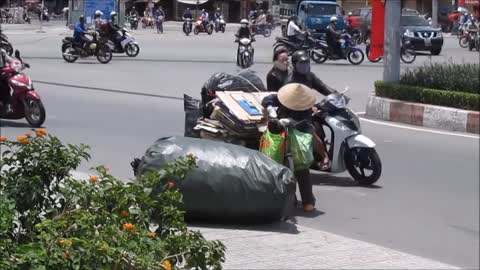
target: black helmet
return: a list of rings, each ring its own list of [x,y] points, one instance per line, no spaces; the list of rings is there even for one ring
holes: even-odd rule
[[[85,19],[84,15],[80,15],[79,20],[80,23],[84,24],[85,23]]]
[[[293,53],[292,58],[292,62],[293,66],[297,65],[295,64],[301,62],[305,63],[310,62],[310,60],[309,56],[307,52],[302,50],[300,50]]]

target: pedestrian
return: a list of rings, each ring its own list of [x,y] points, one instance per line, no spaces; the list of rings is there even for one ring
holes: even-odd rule
[[[275,51],[273,57],[273,64],[274,64],[272,68],[267,75],[266,82],[267,80],[267,88],[269,92],[278,92],[279,89],[284,86],[289,78],[289,70],[288,51],[285,47]]]
[[[165,14],[163,10],[162,6],[159,6],[157,10],[154,13],[155,22],[157,30],[157,34],[163,33],[163,23],[165,16]]]
[[[315,92],[305,85],[297,83],[292,83],[284,85],[278,92],[278,94],[273,94],[266,97],[262,100],[262,106],[265,108],[274,107],[278,107],[277,111],[278,119],[286,118],[290,118],[298,122],[305,120],[307,120],[307,124],[303,125],[301,132],[306,133],[315,133],[311,123],[311,119],[313,112],[312,107],[314,107],[316,100]],[[307,212],[315,211],[315,204],[316,200],[312,190],[312,182],[311,182],[309,169],[302,170],[293,170],[299,187],[304,211]]]

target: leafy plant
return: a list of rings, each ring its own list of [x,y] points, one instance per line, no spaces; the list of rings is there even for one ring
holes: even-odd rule
[[[375,91],[377,96],[401,100],[405,101],[416,102],[435,105],[451,107],[468,110],[480,111],[480,94],[475,94],[462,92],[431,89],[393,83],[385,83],[381,81],[375,81]]]
[[[472,64],[434,63],[436,64],[431,63],[414,69],[409,69],[401,75],[400,84],[432,89],[446,90],[458,92],[464,92],[476,94],[480,94],[480,80],[479,76],[480,72],[480,64]]]
[[[28,134],[18,137],[15,142],[0,137],[0,146],[6,146],[7,150],[2,153],[0,196],[0,269],[175,269],[179,268],[220,269],[225,256],[225,246],[219,241],[206,241],[200,233],[189,231],[184,221],[184,213],[180,210],[182,203],[182,195],[176,188],[176,182],[169,179],[183,179],[188,172],[196,166],[196,157],[189,155],[165,166],[162,171],[143,176],[137,181],[125,183],[110,175],[108,166],[99,166],[95,168],[96,174],[85,180],[78,180],[70,177],[70,171],[76,169],[83,160],[88,160],[87,146],[63,145],[58,138],[47,134],[44,130],[37,130],[35,138]]]

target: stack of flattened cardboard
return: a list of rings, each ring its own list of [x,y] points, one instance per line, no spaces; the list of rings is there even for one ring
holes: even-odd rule
[[[263,98],[276,92],[266,92],[250,93],[238,91],[230,91],[226,92],[217,92],[217,98],[214,102],[214,109],[210,119],[205,119],[199,120],[195,129],[201,130],[202,137],[215,137],[219,139],[235,137],[238,138],[254,138],[259,136],[259,128],[265,124],[265,120],[263,114],[263,108],[261,105]]]

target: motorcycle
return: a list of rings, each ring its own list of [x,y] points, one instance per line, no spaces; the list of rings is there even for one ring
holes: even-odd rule
[[[276,51],[283,48],[288,50],[288,54],[291,55],[295,52],[299,50],[303,50],[310,51],[315,48],[319,46],[319,41],[321,40],[314,39],[309,32],[305,32],[303,36],[303,41],[299,43],[291,42],[288,38],[284,37],[277,37],[275,42],[273,46],[274,47],[274,51]]]
[[[143,29],[144,28],[148,28],[146,27],[154,28],[155,26],[155,24],[153,18],[149,17],[143,17],[141,21]]]
[[[130,19],[130,26],[132,30],[136,30],[138,29],[138,25],[139,21],[138,23],[139,20],[137,16],[132,16]]]
[[[413,45],[409,39],[405,38],[406,35],[404,34],[401,39],[402,41],[400,54],[400,58],[402,62],[409,64],[414,62],[416,58],[416,53],[414,48]],[[366,40],[365,54],[367,55],[367,59],[371,62],[375,62],[373,63],[379,62],[382,58],[383,57],[379,57],[375,59],[371,59],[368,57],[370,48],[370,40]]]
[[[473,51],[475,49],[478,51],[480,51],[480,30],[469,30],[468,33],[469,37],[468,46],[469,51]]]
[[[265,37],[269,37],[271,35],[272,31],[268,24],[262,24],[260,25],[255,25],[255,34],[258,35],[263,35]]]
[[[62,55],[65,61],[69,63],[73,63],[79,58],[86,58],[92,56],[96,56],[97,60],[102,64],[106,64],[110,62],[112,58],[112,52],[107,44],[103,42],[101,42],[97,39],[98,33],[95,31],[90,33],[93,38],[89,46],[85,47],[78,43],[74,42],[74,38],[70,37],[67,37],[62,40]]]
[[[360,48],[356,48],[352,38],[349,34],[344,32],[340,40],[341,44],[341,48],[343,52],[343,57],[334,54],[334,50],[324,40],[320,41],[320,46],[310,51],[312,60],[318,63],[323,63],[329,60],[338,60],[345,59],[349,61],[352,65],[358,65],[362,63],[364,59],[364,54]]]
[[[131,57],[135,57],[139,54],[140,50],[140,48],[137,42],[134,37],[130,34],[128,30],[124,28],[123,28],[118,31],[121,36],[122,36],[122,41],[121,39],[120,44],[116,44],[115,41],[111,40],[107,38],[106,45],[108,46],[112,53],[119,53],[121,54],[126,53],[127,56]]]
[[[183,31],[187,36],[192,32],[193,25],[192,27],[192,21],[191,23],[192,19],[190,18],[186,18],[185,20],[184,18]]]
[[[216,22],[215,28],[215,32],[220,32],[225,33],[226,27],[226,23],[222,14],[219,19]]]
[[[204,32],[208,33],[208,35],[211,35],[213,33],[214,27],[213,23],[210,21],[208,22],[206,27],[204,26],[202,18],[198,18],[195,25],[194,30],[194,34],[197,35]]]
[[[242,39],[235,41],[239,43],[239,46],[237,56],[237,63],[240,67],[245,69],[248,68],[253,65],[254,50],[252,44],[253,40],[255,39],[243,38]]]
[[[8,81],[8,85],[12,92],[8,100],[8,103],[3,105],[0,102],[0,118],[16,120],[25,118],[32,127],[41,127],[46,118],[46,113],[45,108],[38,93],[35,90],[32,82],[28,75],[21,72],[26,68],[30,68],[29,63],[24,63],[20,56],[20,52],[16,49],[15,54],[16,60],[10,61],[6,66],[2,68],[2,77]],[[8,106],[11,109],[7,110]],[[2,89],[4,92],[6,89]]]

